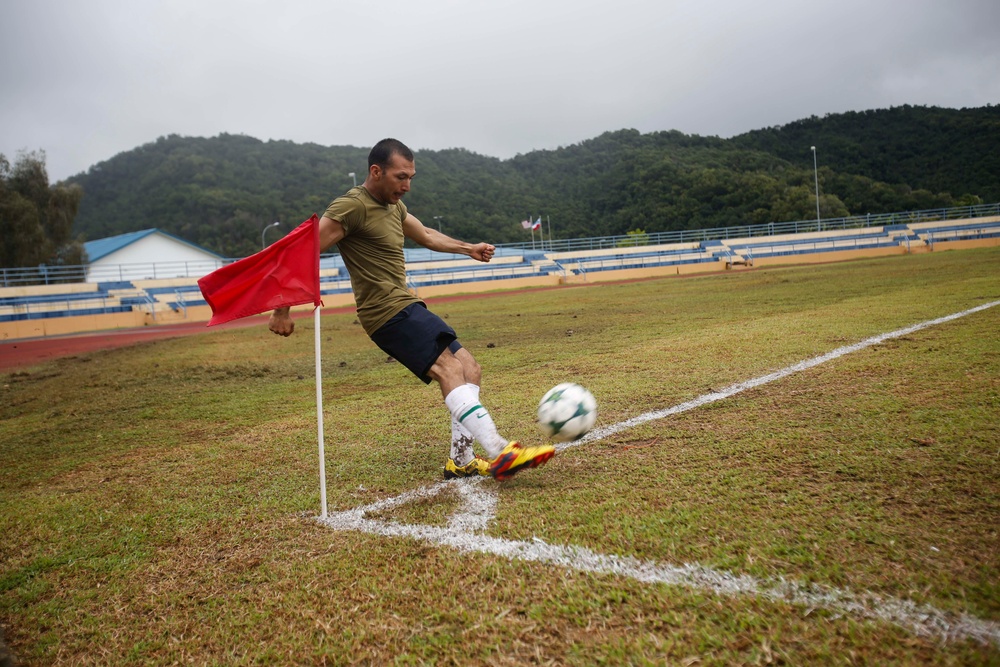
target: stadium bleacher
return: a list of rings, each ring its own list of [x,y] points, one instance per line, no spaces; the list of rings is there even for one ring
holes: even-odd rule
[[[723,245],[740,255],[749,258],[801,254],[806,254],[848,250],[857,250],[882,247],[897,247],[911,236],[907,233],[890,231],[881,230],[855,234],[838,234],[825,237],[815,237],[809,240],[793,239],[777,239],[764,241],[754,240],[727,240]]]
[[[18,321],[25,320],[132,311],[132,304],[122,304],[121,298],[102,285],[92,285],[90,289],[82,290],[73,285],[67,285],[64,292],[52,288],[60,286],[37,286],[46,289],[18,288],[16,294],[7,294],[15,290],[0,290],[0,322]]]
[[[936,242],[1000,237],[1000,222],[987,223],[949,224],[938,222],[912,224],[913,233],[920,239],[929,244]]]
[[[519,278],[585,279],[588,274],[699,265],[718,263],[728,268],[738,264],[752,265],[754,259],[880,248],[931,249],[934,243],[1000,237],[1000,216],[975,219],[939,220],[781,234],[761,234],[753,236],[650,245],[631,245],[635,239],[623,238],[610,247],[554,251],[529,248],[499,248],[492,262],[484,264],[460,255],[442,255],[424,250],[408,251],[406,268],[408,288],[419,294],[425,288],[509,280]],[[187,317],[188,308],[206,305],[194,277],[168,279],[5,287],[0,287],[0,322],[141,311],[156,320],[159,315]],[[321,259],[320,295],[349,295],[352,289],[341,258],[336,255]]]

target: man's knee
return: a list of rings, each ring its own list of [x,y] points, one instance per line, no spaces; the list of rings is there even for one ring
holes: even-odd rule
[[[465,348],[461,348],[454,356],[461,362],[466,381],[479,385],[482,373],[482,368],[472,355]]]
[[[428,372],[428,376],[439,382],[444,378],[461,379],[464,375],[464,363],[457,358],[450,350],[445,349],[439,356]]]

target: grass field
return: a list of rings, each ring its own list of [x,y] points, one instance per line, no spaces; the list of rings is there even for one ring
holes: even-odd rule
[[[463,533],[467,549],[412,532],[398,537],[320,522],[311,320],[286,340],[259,329],[226,330],[60,360],[0,376],[0,623],[13,655],[27,665],[492,664],[654,665],[775,664],[1000,664],[1000,306],[885,341],[719,401],[561,451],[549,465],[507,481],[439,485],[451,430],[437,388],[425,387],[374,347],[350,314],[323,317],[327,482],[332,515],[375,504],[368,518],[383,527],[423,525],[428,536],[448,534],[450,517],[470,497],[489,505],[488,524]],[[540,442],[532,420],[539,396],[558,381],[573,380],[588,386],[599,400],[599,428],[679,404],[871,337],[1000,300],[1000,247],[620,284],[593,285],[432,304],[484,366],[483,399],[506,437]],[[706,582],[657,583],[624,571],[587,572],[587,557],[655,567],[693,566],[701,572],[750,582],[749,590],[721,593]],[[864,598],[868,611],[896,605],[950,625],[938,633],[822,601],[824,592]],[[508,556],[495,545],[552,545],[568,558],[561,565]],[[783,582],[804,596],[765,594]],[[410,492],[413,503],[384,502]]]

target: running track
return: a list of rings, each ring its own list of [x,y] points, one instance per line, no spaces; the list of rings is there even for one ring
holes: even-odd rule
[[[0,342],[0,372],[10,371],[49,360],[78,355],[90,352],[128,346],[147,341],[173,338],[206,332],[206,322],[190,322],[188,323],[102,331],[33,339],[23,339]],[[573,288],[578,286],[561,286],[557,287],[540,287],[522,290],[512,290],[482,294],[466,294],[425,299],[429,305],[446,302],[540,290]],[[268,315],[258,315],[216,326],[212,330],[218,330],[256,326],[266,329]],[[355,312],[354,306],[323,309],[323,315]],[[295,320],[313,316],[312,312],[293,312]]]

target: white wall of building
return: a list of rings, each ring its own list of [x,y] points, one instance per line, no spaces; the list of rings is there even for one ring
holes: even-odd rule
[[[92,262],[88,268],[87,283],[183,277],[201,277],[220,267],[223,263],[216,255],[162,234],[154,232]]]

